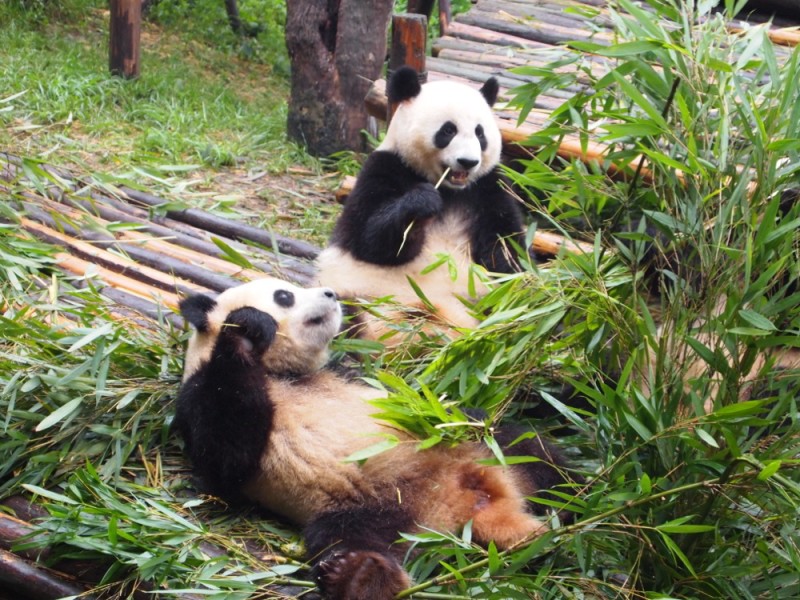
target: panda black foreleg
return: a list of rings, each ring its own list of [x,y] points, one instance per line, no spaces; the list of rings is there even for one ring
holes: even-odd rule
[[[391,265],[403,264],[412,260],[421,252],[425,239],[425,226],[427,220],[439,214],[443,207],[442,198],[437,190],[429,183],[425,182],[414,185],[402,195],[377,207],[366,219],[362,233],[356,240],[355,254],[359,259],[376,264]]]
[[[305,536],[307,551],[312,560],[314,577],[325,596],[331,600],[389,600],[410,585],[410,580],[399,559],[404,545],[396,544],[400,531],[411,531],[414,525],[413,520],[407,511],[398,506],[386,507],[363,506],[323,513],[306,527]]]
[[[275,337],[277,325],[271,316],[254,308],[246,307],[231,312],[222,327],[211,357],[180,389],[177,404],[176,425],[186,443],[186,448],[195,471],[210,492],[229,500],[239,500],[241,486],[256,473],[271,428],[272,410],[265,388],[265,367],[260,360]]]

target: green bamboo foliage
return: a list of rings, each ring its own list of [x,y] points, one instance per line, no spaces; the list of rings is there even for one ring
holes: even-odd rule
[[[447,581],[465,597],[535,597],[790,598],[798,595],[798,497],[797,372],[774,369],[774,358],[761,362],[765,352],[798,345],[798,210],[795,191],[800,185],[800,82],[797,51],[771,45],[763,26],[732,35],[725,22],[736,6],[712,13],[713,3],[652,2],[644,6],[621,0],[612,16],[620,38],[613,44],[575,43],[546,68],[521,67],[518,71],[540,76],[538,84],[517,87],[514,103],[525,113],[541,90],[587,80],[590,87],[554,112],[548,127],[532,138],[536,155],[508,173],[543,227],[555,228],[595,245],[592,253],[562,256],[549,265],[506,278],[475,309],[489,315],[478,329],[425,360],[404,363],[424,391],[486,410],[492,418],[526,418],[525,403],[534,397],[572,431],[562,438],[591,481],[574,509],[578,522],[517,552],[501,554],[476,550],[469,561],[447,540],[418,540],[428,550],[419,561],[421,574],[432,577],[434,557],[447,556]],[[601,161],[588,163],[557,158],[558,141],[570,135],[588,143],[590,131],[611,148]],[[534,557],[536,574],[520,577],[520,557]],[[557,395],[566,386],[578,390],[573,403]],[[549,422],[533,421],[543,431]]]

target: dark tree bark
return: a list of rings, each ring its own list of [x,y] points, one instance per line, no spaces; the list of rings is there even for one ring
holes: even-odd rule
[[[367,129],[368,115],[363,102],[371,82],[379,76],[386,53],[386,36],[393,5],[393,0],[287,0],[286,43],[291,62],[291,92],[287,128],[289,138],[303,144],[312,155],[323,156],[343,150],[365,151],[367,145],[361,130]]]

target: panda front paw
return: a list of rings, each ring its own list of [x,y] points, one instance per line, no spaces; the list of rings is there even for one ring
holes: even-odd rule
[[[391,600],[401,591],[409,587],[410,579],[400,564],[392,557],[381,553],[369,551],[345,551],[333,553],[318,563],[316,579],[325,597],[331,600]]]
[[[421,220],[436,216],[442,212],[443,206],[443,201],[441,196],[437,190],[432,184],[427,182],[416,185],[407,195],[404,203],[407,214],[407,217],[413,220]]]
[[[269,314],[252,307],[244,307],[232,311],[227,317],[221,328],[219,342],[233,345],[232,349],[234,354],[243,358],[261,358],[274,340],[277,329],[277,324],[274,318]]]

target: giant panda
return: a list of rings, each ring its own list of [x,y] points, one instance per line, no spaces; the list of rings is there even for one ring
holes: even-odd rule
[[[230,501],[252,501],[303,527],[307,551],[319,586],[327,598],[340,600],[388,600],[411,583],[400,561],[406,548],[397,543],[401,532],[413,532],[428,528],[455,533],[471,521],[474,541],[504,549],[548,531],[548,526],[530,497],[572,482],[558,451],[535,436],[513,444],[521,432],[502,428],[494,435],[508,454],[532,456],[540,460],[507,467],[480,463],[493,455],[479,442],[419,450],[413,436],[371,416],[378,410],[369,402],[386,394],[357,380],[350,380],[326,365],[329,344],[340,329],[342,314],[336,295],[329,287],[301,288],[276,279],[262,279],[239,285],[213,298],[200,294],[185,298],[180,304],[181,315],[195,328],[187,347],[184,378],[178,395],[174,426],[182,437],[193,469],[206,491]],[[360,463],[345,461],[346,457],[377,442],[388,432],[400,439],[398,446]]]
[[[458,328],[473,328],[478,322],[462,300],[474,300],[486,291],[480,277],[472,277],[473,264],[490,272],[507,273],[519,270],[518,249],[524,245],[524,226],[521,208],[509,192],[497,168],[501,157],[502,138],[491,107],[498,97],[498,80],[490,77],[479,90],[462,83],[442,80],[421,84],[414,69],[402,67],[391,76],[387,84],[388,100],[397,107],[383,140],[366,161],[336,223],[329,244],[317,259],[319,285],[333,288],[341,297],[372,300],[390,297],[398,304],[432,314],[440,322]],[[409,279],[424,293],[423,301]],[[375,338],[369,326],[364,335]]]

